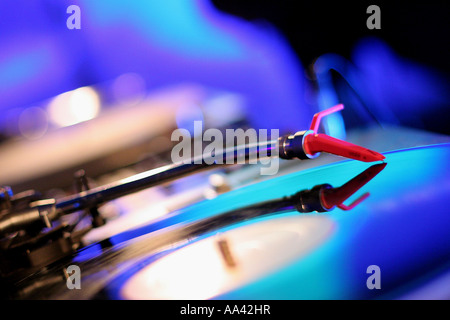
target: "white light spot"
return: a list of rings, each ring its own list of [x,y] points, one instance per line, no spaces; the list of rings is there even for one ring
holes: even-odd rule
[[[95,90],[89,87],[84,87],[64,93],[58,96],[51,101],[48,107],[48,111],[52,122],[61,127],[64,127],[72,125],[95,118],[98,114],[100,110],[100,99]]]

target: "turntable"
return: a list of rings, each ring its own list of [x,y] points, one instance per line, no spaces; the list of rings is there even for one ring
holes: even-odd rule
[[[306,161],[283,160],[281,175],[232,186],[237,171],[242,178],[246,170],[258,170],[250,167],[231,172],[215,171],[211,174],[209,187],[194,191],[195,196],[180,195],[179,206],[168,213],[154,215],[157,205],[145,205],[140,210],[149,216],[139,222],[126,222],[132,216],[106,222],[99,210],[99,206],[138,191],[143,195],[157,182],[174,180],[193,172],[192,164],[175,165],[152,170],[91,190],[83,171],[78,173],[79,194],[56,200],[41,200],[37,193],[21,193],[14,195],[6,187],[2,191],[3,214],[2,219],[2,278],[5,297],[25,299],[160,299],[179,300],[218,299],[320,299],[428,298],[431,292],[439,298],[448,298],[448,264],[450,256],[448,230],[450,222],[444,202],[450,187],[448,183],[450,146],[447,142],[384,152],[384,157],[372,152],[371,163],[354,160],[336,161],[340,158],[331,156],[327,163],[308,169],[300,165]],[[297,135],[280,137],[277,145],[286,148],[279,155],[287,159],[298,155]],[[80,211],[84,213],[73,221],[57,219]],[[79,228],[82,217],[90,217],[87,228]],[[342,146],[366,152],[363,148],[346,143]],[[212,165],[199,165],[194,171],[211,169]],[[266,142],[263,147],[273,146],[275,142]],[[322,113],[317,119],[337,109]],[[28,206],[27,214],[20,216]],[[298,164],[285,166],[293,161]]]
[[[369,28],[368,5],[344,6],[305,2],[302,8],[272,2],[255,6],[216,0],[172,1],[162,5],[153,1],[77,1],[79,28],[68,28],[72,3],[41,1],[31,6],[0,1],[0,18],[6,30],[0,41],[0,298],[12,300],[162,300],[190,301],[175,312],[196,315],[206,300],[257,300],[248,307],[265,313],[270,305],[262,300],[341,299],[450,299],[450,218],[448,214],[450,140],[447,122],[449,94],[446,56],[442,55],[442,32],[448,5],[408,6],[384,3],[377,15],[377,29]]]

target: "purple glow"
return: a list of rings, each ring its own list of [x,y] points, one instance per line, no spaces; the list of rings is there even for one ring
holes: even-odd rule
[[[450,93],[449,78],[437,71],[401,57],[396,53],[384,42],[375,38],[369,38],[361,41],[355,48],[353,54],[353,60],[360,73],[365,84],[363,93],[367,101],[371,101],[373,108],[379,112],[385,111],[386,116],[392,112],[402,124],[413,124],[421,126],[421,119],[427,114],[437,111],[448,104]]]

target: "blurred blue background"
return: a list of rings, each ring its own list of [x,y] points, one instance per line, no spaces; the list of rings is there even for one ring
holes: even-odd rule
[[[0,3],[0,131],[5,138],[19,134],[18,123],[24,110],[56,95],[85,86],[96,85],[130,73],[138,75],[146,91],[178,83],[190,82],[239,93],[245,97],[247,116],[255,128],[279,128],[285,131],[302,129],[308,125],[312,114],[339,102],[347,105],[343,115],[347,128],[379,124],[403,125],[449,134],[447,125],[449,89],[448,72],[448,20],[449,6],[443,3],[422,5],[411,3],[391,4],[380,2],[382,30],[368,30],[366,24],[368,2],[346,5],[317,2],[238,1],[208,0],[183,1],[169,0],[163,3],[155,1],[103,1],[5,0]],[[81,11],[81,30],[69,30],[66,26],[67,6],[77,4]],[[342,118],[330,119],[330,125],[343,126]],[[102,103],[108,105],[108,97],[102,97]],[[30,112],[32,118],[36,119],[40,116]]]

